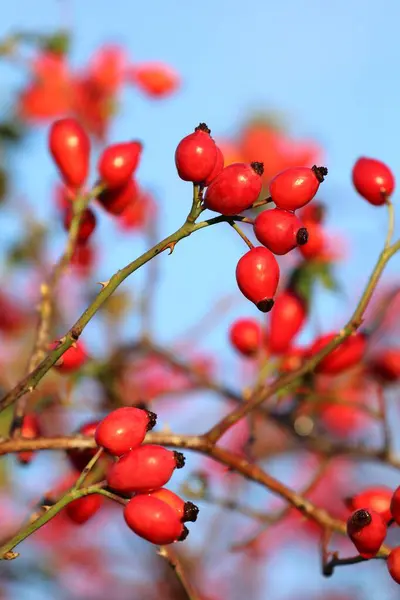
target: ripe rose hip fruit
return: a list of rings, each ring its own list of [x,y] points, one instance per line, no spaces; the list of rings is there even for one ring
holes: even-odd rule
[[[388,522],[392,517],[390,508],[393,492],[390,488],[383,486],[376,486],[368,488],[361,492],[345,499],[345,503],[349,510],[354,511],[366,507],[381,515],[385,522]]]
[[[196,505],[189,501],[185,502],[181,497],[166,488],[160,488],[160,489],[147,493],[146,495],[153,498],[156,498],[164,502],[173,508],[181,523],[192,521],[190,522],[196,522],[199,510]]]
[[[312,168],[304,167],[292,167],[280,172],[271,180],[269,189],[272,200],[278,208],[294,211],[308,204],[314,197],[318,190],[319,186],[323,181],[328,172],[327,168],[314,166]]]
[[[218,146],[216,146],[217,153],[216,160],[214,166],[214,167],[209,176],[203,182],[205,186],[209,186],[212,182],[220,173],[223,170],[224,166],[224,156],[222,152]]]
[[[244,356],[251,357],[255,356],[261,350],[263,339],[263,332],[259,323],[256,319],[246,318],[239,319],[233,323],[230,329],[229,334],[230,341],[232,345],[238,352]]]
[[[124,518],[129,528],[142,538],[154,544],[163,545],[168,544],[185,539],[188,532],[186,528],[179,519],[174,509],[166,503],[157,498],[146,495],[139,495],[132,498],[124,508]]]
[[[270,315],[268,332],[267,333],[269,351],[273,354],[278,355],[283,354],[288,351],[294,338],[304,325],[307,316],[305,304],[294,292],[287,290],[276,297],[274,308]]]
[[[400,378],[400,348],[389,348],[391,349],[384,350],[372,360],[369,366],[373,374],[385,383],[397,382]]]
[[[263,247],[254,247],[245,254],[238,262],[236,270],[236,276],[238,287],[245,297],[254,303],[260,311],[265,312],[270,311],[274,303],[273,299],[279,282],[280,270],[274,255],[267,249]]]
[[[142,151],[142,144],[138,141],[132,141],[111,145],[106,148],[101,155],[98,164],[98,171],[101,181],[106,184],[108,188],[112,189],[121,187],[128,183],[138,166]]]
[[[91,494],[77,499],[68,504],[65,508],[65,512],[70,520],[77,524],[82,524],[89,520],[100,508],[103,503],[103,497],[99,494]]]
[[[390,507],[390,511],[393,518],[396,522],[398,524],[400,524],[400,485],[395,491],[391,499]]]
[[[215,167],[218,158],[216,145],[210,134],[210,130],[205,123],[201,123],[195,129],[195,131],[184,138],[180,141],[176,149],[175,156],[175,162],[179,177],[185,181],[190,181],[197,184],[202,183],[211,175]]]
[[[67,349],[64,353],[58,360],[54,366],[57,370],[59,372],[63,374],[68,374],[77,371],[87,360],[87,355],[86,350],[84,345],[82,341],[77,341],[74,345]],[[52,344],[50,349],[52,350],[58,347],[60,342],[57,341]]]
[[[161,446],[153,445],[143,445],[126,453],[115,463],[110,468],[107,474],[107,482],[112,489],[124,493],[145,492],[154,490],[163,486],[168,482],[176,468],[183,468],[185,460],[181,453],[169,450]]]
[[[349,518],[347,522],[347,531],[348,535],[358,551],[363,558],[372,558],[376,555],[385,539],[387,531],[387,526],[381,515],[369,509],[362,508],[355,511]]]
[[[110,413],[98,424],[95,434],[96,443],[115,456],[120,456],[139,446],[143,441],[147,432],[155,426],[157,417],[154,413],[140,408],[132,407],[123,407],[115,410]]]
[[[242,163],[237,163],[231,164],[224,168],[216,178],[212,182],[207,189],[204,198],[206,208],[220,213],[227,216],[235,215],[249,208],[259,197],[262,187],[263,163],[254,162],[250,164]]]
[[[90,147],[90,141],[88,136],[84,130],[76,120],[71,118],[66,118],[55,121],[52,125],[49,134],[49,149],[54,161],[56,164],[65,183],[70,186],[76,188],[82,187],[87,179],[89,171]]]
[[[315,372],[328,375],[334,375],[345,371],[358,364],[363,358],[366,348],[366,336],[361,333],[355,333],[344,340],[344,342],[323,359],[315,368]],[[336,333],[329,333],[318,338],[312,345],[309,352],[311,356],[317,353],[321,350],[336,337]]]
[[[400,585],[400,547],[398,546],[393,549],[389,555],[387,562],[387,566],[389,573],[394,581]]]
[[[33,439],[41,435],[41,430],[39,420],[36,414],[31,413],[25,415],[22,422],[21,431],[21,437],[27,439]],[[18,461],[22,464],[30,464],[35,452],[31,451],[18,452]]]
[[[277,255],[282,255],[286,254],[298,246],[306,244],[308,240],[308,232],[298,217],[293,213],[286,210],[276,208],[271,210],[265,210],[256,217],[254,225],[254,232],[259,242]]]
[[[74,468],[78,471],[82,471],[89,461],[93,458],[97,451],[97,448],[92,448],[88,449],[71,449],[67,451],[67,455],[70,462]],[[97,428],[99,424],[99,421],[93,421],[87,423],[80,427],[77,433],[83,436],[88,437],[93,437]]]
[[[79,226],[77,240],[78,244],[85,244],[93,233],[95,229],[96,225],[96,218],[94,212],[90,208],[86,208],[81,216]],[[72,208],[67,208],[64,214],[64,227],[67,232],[70,229],[73,217],[73,212]]]
[[[131,178],[127,183],[120,187],[111,189],[107,188],[98,195],[97,199],[101,206],[110,214],[118,216],[122,214],[127,208],[133,204],[140,194],[138,185],[135,180]]]
[[[378,206],[384,204],[387,197],[391,196],[395,187],[395,179],[393,174],[387,165],[380,161],[375,159],[365,157],[361,157],[356,162],[353,168],[352,175],[353,184],[360,195],[366,199],[370,204]]]
[[[305,260],[314,260],[322,257],[326,248],[326,237],[324,229],[320,224],[313,222],[304,222],[308,233],[307,242],[306,244],[298,246],[298,250]]]
[[[318,224],[322,224],[324,222],[326,214],[326,206],[322,203],[315,200],[310,204],[306,205],[300,212],[300,217],[303,222],[310,222]]]

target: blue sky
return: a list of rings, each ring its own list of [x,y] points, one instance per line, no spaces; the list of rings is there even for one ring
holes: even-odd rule
[[[121,43],[135,61],[163,59],[181,72],[184,84],[178,95],[162,103],[150,102],[131,90],[124,92],[121,113],[112,130],[111,139],[116,140],[136,137],[145,140],[145,151],[139,174],[141,181],[152,186],[158,194],[162,216],[161,233],[166,235],[180,225],[190,205],[191,186],[179,180],[175,171],[173,157],[177,142],[200,121],[208,122],[215,136],[232,134],[251,111],[272,109],[283,113],[294,136],[313,137],[326,149],[329,177],[324,185],[322,198],[328,203],[330,224],[350,238],[351,255],[338,274],[348,296],[354,300],[370,271],[385,237],[386,212],[367,205],[352,190],[350,180],[351,164],[361,154],[385,160],[400,178],[398,142],[400,138],[400,94],[398,30],[400,7],[398,1],[327,0],[254,0],[250,4],[238,0],[166,1],[88,0],[83,1],[19,0],[15,2],[4,2],[0,27],[1,37],[18,29],[52,29],[67,26],[75,32],[72,59],[74,64],[83,65],[96,48],[107,41]],[[228,227],[202,231],[179,245],[171,257],[160,256],[160,287],[157,297],[154,327],[161,339],[172,340],[212,307],[220,296],[234,294],[238,299],[232,310],[205,341],[205,346],[219,353],[226,365],[236,364],[234,355],[226,346],[226,333],[230,320],[236,315],[257,315],[257,310],[237,294],[234,272],[237,261],[245,249]],[[28,151],[16,161],[19,191],[26,193],[43,218],[51,205],[50,192],[56,178],[54,168],[46,152],[46,132],[39,129],[29,142]],[[116,269],[135,257],[144,248],[140,240],[114,235],[110,221],[101,220],[100,233],[108,234],[103,246],[104,262],[99,273],[106,280]],[[320,293],[316,314],[326,330],[349,315],[349,300]],[[14,70],[3,69],[0,98],[10,81],[16,82]],[[87,331],[100,346],[101,340],[91,325]],[[399,267],[399,258],[387,270],[395,275]],[[128,284],[134,293],[140,275]]]

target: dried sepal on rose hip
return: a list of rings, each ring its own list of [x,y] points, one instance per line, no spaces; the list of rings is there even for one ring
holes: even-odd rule
[[[76,524],[81,525],[85,523],[97,513],[101,507],[104,499],[102,495],[98,494],[90,494],[72,501],[65,508],[65,512],[69,519]]]
[[[139,141],[130,141],[111,145],[105,148],[99,159],[98,166],[98,171],[101,182],[105,184],[109,189],[113,189],[118,188],[127,184],[138,167],[142,151],[142,143]]]
[[[185,181],[190,181],[196,184],[201,184],[211,177],[216,166],[217,160],[221,162],[217,152],[217,147],[213,139],[210,134],[210,130],[205,123],[200,123],[195,129],[195,131],[182,139],[177,146],[175,153],[175,164],[180,178]]]
[[[77,371],[86,363],[88,356],[84,345],[82,341],[77,341],[70,347],[69,347],[57,361],[53,367],[62,374],[69,374]],[[55,341],[50,347],[51,351],[55,349],[60,345],[60,341]]]
[[[276,208],[275,209],[262,211],[256,218],[254,224],[254,232],[256,237],[261,244],[277,255],[285,255],[296,247],[306,244],[308,240],[308,231],[300,219],[292,212]]]
[[[271,353],[275,355],[281,355],[288,351],[295,337],[300,331],[305,323],[307,316],[306,304],[296,293],[290,290],[286,290],[277,296],[269,318],[269,324],[267,332],[268,344],[268,348]]]
[[[261,312],[269,312],[272,308],[274,304],[274,297],[279,282],[280,272],[279,266],[274,255],[266,247],[254,247],[241,257],[236,268],[236,278],[238,286],[244,296],[256,305]]]
[[[344,499],[345,504],[349,510],[354,511],[363,507],[367,507],[380,514],[385,521],[387,522],[391,520],[392,516],[390,509],[391,502],[393,494],[393,490],[384,486],[372,486],[364,490]]]
[[[111,454],[116,456],[120,456],[137,447],[143,442],[147,432],[151,430],[156,425],[157,416],[153,412],[143,409],[135,407],[121,407],[111,412],[98,424],[95,434],[95,438],[97,445],[102,447]]]
[[[370,509],[361,508],[357,510],[348,518],[347,525],[347,533],[353,543],[361,556],[368,559],[374,557],[378,552],[385,539],[387,532],[387,527],[385,522],[381,515]]]
[[[314,165],[312,168],[306,167],[292,167],[280,172],[271,180],[269,189],[271,198],[278,208],[293,211],[300,209],[311,201],[314,197],[328,172],[327,167],[318,167]]]
[[[49,132],[49,149],[53,159],[56,164],[65,183],[73,188],[79,188],[83,186],[87,179],[89,171],[90,149],[90,141],[88,135],[78,122],[72,118],[65,118],[55,121],[52,125]]]
[[[224,168],[208,187],[204,196],[204,201],[205,207],[209,209],[227,216],[235,215],[251,207],[257,200],[261,192],[262,186],[263,163],[253,162],[251,164],[243,163],[234,163]]]
[[[142,538],[154,544],[161,545],[171,544],[177,541],[182,541],[188,536],[188,529],[182,523],[173,507],[158,498],[140,494],[133,497],[127,504],[124,509],[124,518],[129,528]]]
[[[263,345],[263,331],[261,325],[256,319],[248,318],[243,318],[235,321],[231,326],[229,332],[229,338],[233,348],[243,356],[251,358],[257,356]]]
[[[365,157],[361,157],[355,162],[352,172],[352,178],[354,186],[358,193],[371,204],[377,206],[384,204],[389,197],[393,194],[395,187],[395,179],[393,174],[389,167],[384,163],[375,159]]]
[[[166,503],[173,508],[180,521],[183,523],[188,522],[196,522],[199,511],[199,508],[192,502],[183,500],[182,498],[167,488],[161,488],[145,494],[150,497],[156,498]]]
[[[115,463],[109,469],[107,475],[107,482],[110,488],[116,491],[126,494],[138,492],[146,492],[161,488],[170,480],[175,469],[183,468],[185,461],[184,456],[179,452],[169,450],[161,446],[155,445],[143,445],[126,453]]]

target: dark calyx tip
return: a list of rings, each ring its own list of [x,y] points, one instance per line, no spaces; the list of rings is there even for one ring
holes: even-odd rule
[[[365,509],[361,509],[359,510],[358,510],[352,515],[351,520],[352,524],[357,528],[362,528],[370,524],[372,520],[372,519],[371,515],[369,511]]]
[[[183,515],[182,522],[195,522],[197,519],[199,511],[199,508],[193,503],[189,501],[187,501],[184,505],[184,513]]]
[[[350,496],[348,497],[343,498],[343,502],[346,507],[351,510],[353,505],[353,497]]]
[[[321,183],[322,183],[327,175],[328,174],[328,170],[326,167],[322,166],[318,167],[315,165],[312,168],[312,170],[316,176],[320,184]]]
[[[257,174],[261,177],[263,175],[264,171],[264,163],[260,162],[252,162],[251,165],[252,168],[255,172]]]
[[[307,229],[303,227],[298,230],[296,237],[297,244],[300,246],[305,245],[308,241],[309,236],[308,231]]]
[[[189,534],[189,532],[188,528],[184,525],[181,533],[178,539],[176,540],[180,542],[186,540]]]
[[[256,305],[258,309],[262,312],[266,313],[270,311],[272,308],[274,304],[274,300],[272,299],[266,299],[261,301]]]
[[[147,431],[151,431],[155,426],[157,422],[157,414],[151,411],[145,409],[147,413],[148,417],[148,420]]]
[[[185,457],[182,453],[175,451],[174,450],[174,455],[176,464],[176,468],[179,469],[183,468],[185,465]]]
[[[210,135],[211,134],[211,130],[209,128],[206,123],[201,123],[195,128],[195,132],[200,131],[202,131]]]

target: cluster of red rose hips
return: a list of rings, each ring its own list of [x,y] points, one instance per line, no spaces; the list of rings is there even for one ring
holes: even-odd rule
[[[49,136],[49,146],[50,152],[66,187],[65,196],[67,200],[64,215],[64,227],[68,232],[74,214],[72,202],[76,197],[87,181],[90,167],[90,138],[78,122],[72,118],[64,118],[54,122],[51,126]],[[138,198],[139,190],[134,175],[140,161],[142,150],[142,144],[138,140],[110,145],[105,148],[98,161],[97,168],[99,179],[96,185],[101,185],[101,190],[96,199],[99,204],[111,215],[119,216]],[[84,246],[96,228],[96,217],[94,211],[88,206],[81,217],[77,240],[78,246]]]
[[[347,520],[347,533],[361,556],[366,559],[370,559],[376,556],[386,537],[388,528],[393,523],[400,524],[400,486],[394,492],[387,487],[372,487],[346,500],[347,507],[354,511]],[[392,549],[387,560],[387,568],[393,580],[400,584],[400,546]]]

